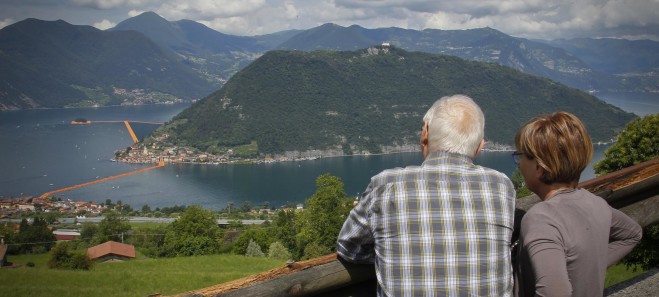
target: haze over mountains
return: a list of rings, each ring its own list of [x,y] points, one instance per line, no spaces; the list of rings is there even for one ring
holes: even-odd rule
[[[656,54],[659,48],[659,42],[595,39],[563,40],[544,42],[512,37],[490,28],[467,30],[408,30],[397,28],[367,29],[357,26],[344,27],[328,24],[306,30],[281,32],[274,34],[248,37],[223,34],[196,22],[185,20],[170,22],[150,11],[122,22],[112,29],[103,31],[87,26],[74,26],[62,21],[51,22],[28,19],[6,27],[0,31],[0,110],[49,107],[155,103],[202,98],[221,87],[233,75],[269,50],[277,49],[300,50],[357,50],[387,42],[395,47],[407,50],[452,55],[471,60],[497,63],[531,74],[545,77],[582,90],[616,92],[657,92],[659,62]]]

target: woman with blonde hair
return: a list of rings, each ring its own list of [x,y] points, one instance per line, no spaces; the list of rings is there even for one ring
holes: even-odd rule
[[[518,132],[515,138],[516,151],[513,156],[523,176],[527,187],[542,199],[522,217],[517,281],[516,285],[518,296],[603,296],[604,280],[607,267],[614,264],[631,251],[641,238],[642,230],[638,224],[623,213],[610,207],[605,200],[577,186],[582,171],[587,167],[593,156],[592,142],[582,122],[575,115],[565,112],[557,112],[552,114],[539,116],[526,123]]]

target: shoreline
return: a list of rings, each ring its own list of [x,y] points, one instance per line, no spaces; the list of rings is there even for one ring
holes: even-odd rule
[[[362,157],[377,156],[398,154],[405,153],[419,153],[422,151],[420,150],[410,150],[390,152],[357,154],[343,155],[334,155],[293,158],[283,158],[266,160],[265,158],[255,159],[243,159],[229,160],[222,162],[206,162],[184,161],[165,161],[165,164],[183,164],[206,165],[242,164],[265,164],[269,163],[292,162],[309,161],[329,158],[352,157]],[[131,164],[155,164],[159,161],[129,161],[112,158],[110,160],[114,162],[119,162]],[[480,153],[499,152],[514,152],[515,150],[511,148],[502,148],[500,149],[482,149]]]

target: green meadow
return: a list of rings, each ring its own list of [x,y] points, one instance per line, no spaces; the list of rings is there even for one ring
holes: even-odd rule
[[[252,274],[269,270],[284,265],[284,261],[225,254],[221,255],[167,258],[147,258],[140,254],[133,260],[125,262],[97,263],[90,271],[49,269],[47,265],[49,254],[8,256],[8,262],[23,264],[18,268],[0,268],[0,291],[3,296],[27,297],[50,296],[110,296],[114,297],[127,296],[146,296],[158,293],[165,295],[172,295],[203,288],[236,279]],[[34,263],[33,267],[26,266],[28,262]]]
[[[173,295],[207,287],[285,265],[282,261],[268,259],[225,254],[220,255],[172,258],[147,258],[140,254],[133,260],[125,262],[98,263],[89,271],[60,270],[47,268],[48,254],[18,256],[10,255],[8,261],[23,264],[18,268],[0,268],[0,292],[11,292],[9,296],[21,297],[54,296],[110,296],[114,297],[127,296],[147,296],[153,294]],[[644,271],[631,272],[621,263],[609,269],[606,278],[606,287],[638,275]],[[28,262],[34,263],[34,267],[27,267]]]

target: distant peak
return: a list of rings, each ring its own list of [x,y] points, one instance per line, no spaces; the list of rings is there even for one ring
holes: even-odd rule
[[[343,28],[342,26],[332,23],[326,23],[318,27],[325,28],[329,28],[327,27],[332,28]]]
[[[156,13],[151,11],[147,11],[133,18],[140,19],[145,19],[163,21],[167,21],[166,19]]]
[[[121,28],[125,26],[133,27],[136,24],[155,24],[164,25],[169,24],[169,21],[162,17],[156,13],[151,11],[148,11],[141,14],[131,18],[125,20],[119,23],[115,28]]]
[[[138,15],[137,17],[153,17],[162,18],[161,16],[156,13],[152,11],[147,11]]]

